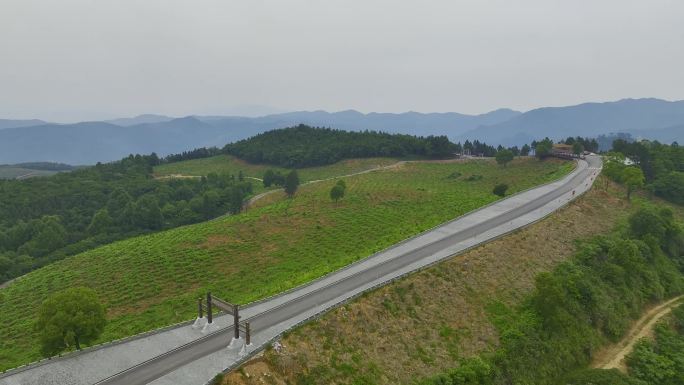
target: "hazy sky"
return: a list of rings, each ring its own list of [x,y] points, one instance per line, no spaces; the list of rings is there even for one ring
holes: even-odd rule
[[[61,121],[107,118],[153,112],[170,115],[244,113],[268,111],[254,106],[268,106],[278,110],[355,109],[362,111],[455,111],[478,114],[501,106],[524,110],[542,106],[637,97],[684,99],[684,0],[501,0],[497,1],[317,0],[0,0],[0,118],[40,118]]]

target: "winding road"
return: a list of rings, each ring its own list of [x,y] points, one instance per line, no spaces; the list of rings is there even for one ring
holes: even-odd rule
[[[82,381],[72,383],[91,383],[112,385],[173,384],[203,384],[219,371],[238,365],[245,358],[261,349],[283,332],[355,296],[417,270],[421,269],[541,219],[563,206],[590,188],[601,168],[601,159],[597,156],[590,156],[585,160],[578,161],[578,166],[572,173],[561,180],[528,190],[499,201],[444,224],[305,285],[265,300],[247,305],[241,310],[242,318],[249,321],[254,332],[252,338],[253,344],[248,347],[241,345],[234,349],[227,348],[233,333],[232,327],[228,325],[227,317],[216,317],[214,324],[226,324],[217,330],[98,381]],[[28,376],[8,384],[40,383],[37,375],[32,378]],[[105,370],[98,378],[108,376]]]

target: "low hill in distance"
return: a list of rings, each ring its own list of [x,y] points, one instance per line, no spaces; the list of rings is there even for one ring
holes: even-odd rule
[[[53,175],[59,172],[72,171],[75,167],[65,164],[60,163],[38,162],[33,162],[31,163],[23,163],[11,165],[0,165],[0,179],[23,179],[40,176],[46,176]]]
[[[222,151],[247,161],[258,164],[265,163],[289,168],[308,167],[335,163],[343,159],[377,157],[399,157],[416,156],[432,158],[443,158],[452,156],[456,149],[446,136],[417,137],[406,135],[375,132],[357,132],[311,127],[302,124],[294,127],[269,131],[250,138],[226,145]]]
[[[152,114],[143,114],[130,118],[122,118],[107,120],[104,122],[114,124],[120,126],[131,126],[141,124],[158,123],[170,121],[176,119],[168,116]]]
[[[192,148],[224,144],[236,139],[224,130],[202,122],[192,117],[187,117],[160,123],[148,123],[125,127],[103,122],[88,122],[65,125],[50,124],[37,126],[5,129],[0,131],[0,163],[13,163],[37,161],[47,161],[81,165],[118,160],[130,154],[148,154],[154,152],[161,154],[180,152]],[[249,135],[249,131],[244,132]]]

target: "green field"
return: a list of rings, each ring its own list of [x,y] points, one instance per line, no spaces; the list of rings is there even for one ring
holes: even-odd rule
[[[0,165],[0,179],[14,179],[20,177],[22,178],[53,175],[57,173],[57,171],[41,170],[37,170],[19,167],[8,165]]]
[[[184,176],[205,176],[210,173],[227,173],[237,175],[241,170],[247,177],[261,178],[266,170],[270,169],[286,173],[290,171],[281,167],[249,163],[229,155],[219,155],[213,157],[163,164],[154,168],[154,175],[158,177],[183,175]],[[356,159],[344,160],[331,165],[298,169],[299,177],[302,182],[324,179],[336,176],[356,173],[370,169],[397,163],[397,159],[389,158],[367,158],[365,159]]]
[[[195,315],[196,299],[208,290],[231,302],[244,303],[271,295],[304,283],[389,246],[401,240],[498,199],[491,191],[494,185],[502,182],[511,185],[510,193],[561,177],[572,169],[572,164],[555,160],[540,161],[526,159],[514,161],[505,168],[486,160],[454,163],[410,163],[394,168],[346,178],[348,194],[337,204],[330,202],[328,193],[335,180],[302,186],[294,199],[286,199],[279,193],[269,195],[250,210],[241,214],[113,243],[57,262],[29,274],[0,292],[0,371],[40,358],[37,340],[32,332],[32,320],[40,303],[52,292],[72,286],[87,286],[95,289],[107,307],[109,322],[100,343],[191,318]]]

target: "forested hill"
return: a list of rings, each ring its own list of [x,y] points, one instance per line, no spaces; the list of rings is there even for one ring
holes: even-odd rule
[[[228,212],[236,212],[241,209],[243,200],[251,193],[252,186],[249,181],[241,181],[239,176],[210,174],[207,178],[163,181],[151,177],[152,167],[160,162],[155,154],[148,156],[132,155],[117,162],[102,164],[48,177],[25,180],[0,180],[0,271],[0,283],[56,260],[116,240],[191,223],[203,221]]]
[[[287,167],[307,167],[331,164],[344,159],[383,156],[391,157],[422,156],[436,158],[446,157],[454,153],[457,148],[444,136],[435,136],[421,137],[399,134],[390,134],[372,131],[352,132],[327,128],[320,128],[303,125],[293,127],[269,131],[244,140],[229,144],[224,147],[224,152],[253,163],[267,163]]]

